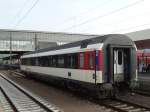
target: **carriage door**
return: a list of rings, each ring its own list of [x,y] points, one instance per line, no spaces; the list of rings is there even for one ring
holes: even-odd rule
[[[124,81],[124,59],[122,58],[124,58],[123,54],[124,56],[124,53],[122,49],[114,49],[114,81],[116,82],[120,82]]]

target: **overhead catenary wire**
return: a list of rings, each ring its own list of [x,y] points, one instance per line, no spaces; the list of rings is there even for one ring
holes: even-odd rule
[[[17,27],[28,15],[32,10],[38,3],[40,0],[36,0],[32,6],[31,5],[31,9],[30,7],[27,12],[23,15],[21,19],[18,19],[20,20],[16,23],[15,27]]]
[[[114,0],[108,0],[94,7],[87,10],[76,15],[71,17],[64,20],[58,24],[54,25],[53,27],[59,26],[61,24],[66,24],[64,23],[69,22],[75,19],[76,18],[78,18],[93,11],[94,10],[100,7],[100,8],[108,4],[110,2]]]
[[[124,22],[127,22],[128,20],[132,20],[132,21],[135,20],[135,18],[140,16],[140,17],[145,17],[145,15],[149,16],[150,12],[142,13],[142,14],[138,14],[138,15],[136,14],[136,15],[133,15],[129,17],[124,18],[120,20],[116,20],[116,21],[111,21],[111,23],[106,23],[106,24],[103,24],[103,26],[107,26],[110,27],[110,26],[113,26],[117,24],[119,24]],[[86,29],[80,30],[82,32],[91,29],[91,27],[86,27]],[[115,24],[115,23],[117,23]],[[138,19],[139,19],[139,18]]]
[[[141,27],[148,25],[150,25],[150,22],[143,24],[130,27],[126,28],[124,28],[112,31],[111,33],[114,33],[124,31],[133,29]]]
[[[20,11],[17,11],[16,15],[14,15],[14,16],[8,24],[9,27],[11,23],[12,25],[14,20],[15,22],[18,16],[19,17],[28,3],[29,1],[30,0],[25,0],[23,4],[22,3],[22,7],[18,10]]]
[[[74,25],[72,25],[72,26],[65,29],[63,30],[69,30],[75,27],[78,27],[86,24],[95,20],[100,19],[102,18],[110,15],[118,12],[131,7],[140,3],[145,0],[139,0],[135,2],[127,5],[123,7],[119,8],[109,12],[98,16],[94,18],[89,19],[81,23]]]

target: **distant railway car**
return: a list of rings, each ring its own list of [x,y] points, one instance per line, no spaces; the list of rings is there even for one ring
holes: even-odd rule
[[[150,49],[146,49],[142,50],[138,50],[137,53],[137,61],[138,71],[141,72],[150,72]]]
[[[81,87],[89,89],[96,90],[95,94],[98,94],[98,96],[103,98],[109,96],[114,95],[114,88],[118,85],[124,84],[129,86],[137,80],[136,53],[136,48],[134,42],[124,35],[116,34],[112,34],[110,35],[106,35],[93,38],[75,42],[55,47],[43,49],[28,53],[24,54],[21,58],[21,70],[26,73],[30,76],[43,79],[48,81],[50,80],[55,82],[59,84],[64,84],[68,86],[73,86],[76,88],[81,88]]]
[[[3,60],[2,66],[7,69],[20,69],[20,55],[12,55],[10,59],[10,56],[4,57]]]

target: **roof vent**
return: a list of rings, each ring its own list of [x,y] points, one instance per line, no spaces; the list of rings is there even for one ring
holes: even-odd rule
[[[91,42],[90,38],[89,40],[85,40],[81,42],[81,48],[87,48],[87,45]]]

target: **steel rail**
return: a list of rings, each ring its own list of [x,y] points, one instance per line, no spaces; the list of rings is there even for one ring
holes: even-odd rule
[[[20,107],[16,105],[19,101],[17,100],[20,100],[16,98],[17,96],[17,95],[13,95],[12,96],[13,92],[17,92],[14,94],[17,94],[21,96],[21,94],[24,98],[23,97],[22,101],[29,102],[32,104],[31,101],[26,101],[26,98],[24,97],[28,97],[27,98],[32,100],[33,103],[34,101],[37,106],[38,104],[37,112],[39,107],[39,111],[41,108],[42,112],[43,110],[47,112],[62,112],[59,108],[52,104],[51,104],[43,99],[37,96],[23,88],[19,85],[11,80],[3,74],[1,73],[0,72],[1,84],[1,89],[6,97],[8,98],[6,99],[9,99],[10,104],[11,104],[15,111],[16,112],[20,112],[20,110],[25,111],[26,108],[23,109],[20,109]],[[23,105],[25,108],[26,104],[25,104],[20,104]],[[13,102],[13,97],[16,100],[14,101]],[[2,84],[3,82],[5,85],[5,86]],[[12,93],[8,93],[11,91],[12,91]],[[24,102],[19,102],[22,103]],[[28,106],[30,106],[29,104]],[[32,112],[32,110],[30,111]],[[31,106],[32,108],[32,105]],[[34,108],[33,109],[34,111]]]

